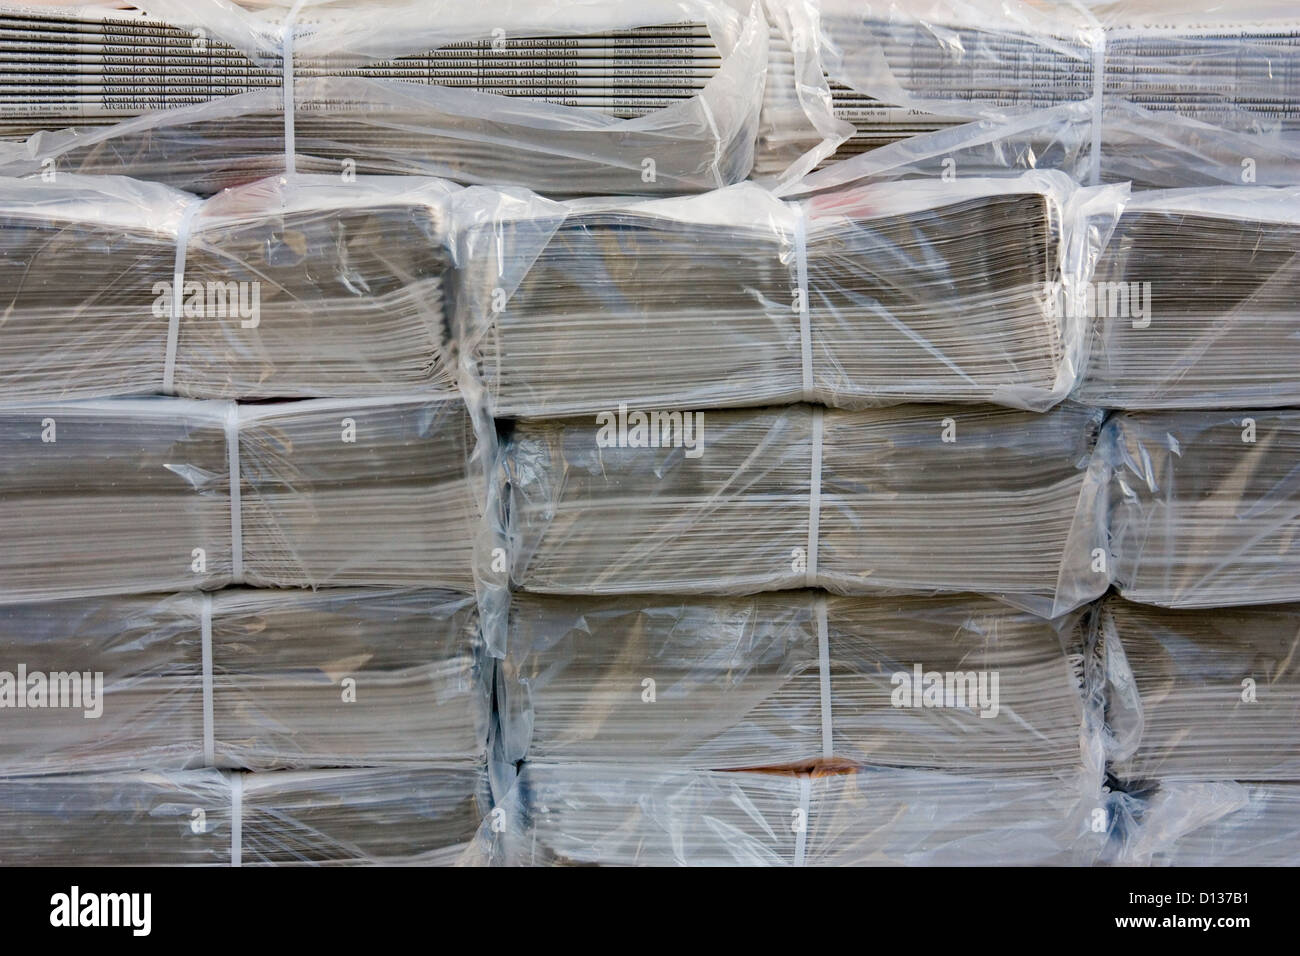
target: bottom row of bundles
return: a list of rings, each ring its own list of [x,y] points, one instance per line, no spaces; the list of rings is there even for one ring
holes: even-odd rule
[[[1300,604],[1171,611],[1111,596],[1052,622],[979,595],[856,598],[807,590],[739,597],[634,596],[571,598],[515,593],[508,609],[505,657],[489,656],[473,596],[429,589],[328,589],[317,592],[232,589],[219,592],[65,600],[0,608],[0,863],[659,863],[914,864],[1300,861],[1300,655]]]
[[[1095,804],[1054,783],[882,769],[817,774],[664,770],[634,765],[530,764],[496,808],[492,808],[484,772],[462,767],[241,774],[211,771],[93,775],[0,781],[0,840],[6,865],[307,865],[404,864],[435,865],[1092,865],[1096,864],[1295,865],[1300,858],[1300,785],[1211,782],[1172,785],[1150,794],[1103,794]]]

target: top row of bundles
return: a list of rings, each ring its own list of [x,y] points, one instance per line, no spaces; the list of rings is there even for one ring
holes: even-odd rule
[[[593,414],[616,406],[719,407],[810,402],[851,409],[905,402],[991,403],[1041,412],[1067,397],[1113,409],[1275,407],[1300,403],[1294,279],[1300,251],[1300,188],[1238,187],[1132,192],[1125,186],[1081,187],[1060,173],[1039,170],[1010,177],[880,183],[847,187],[790,203],[749,182],[688,198],[550,200],[522,190],[458,186],[436,179],[297,175],[257,181],[204,200],[160,185],[119,178],[58,175],[53,181],[0,179],[0,401],[162,394],[229,399],[375,396],[477,383],[497,418]]]
[[[852,166],[876,148],[911,139],[944,148],[954,128],[989,123],[1028,149],[974,152],[971,161],[998,166],[1050,166],[1091,181],[1139,181],[1163,187],[1235,182],[1247,157],[1260,182],[1295,181],[1285,170],[1300,154],[1300,29],[1293,11],[1261,2],[1229,10],[1198,0],[1176,12],[1149,10],[1145,4],[941,0],[918,12],[882,10],[850,0],[491,0],[468,5],[447,0],[385,0],[380,10],[323,0],[149,0],[148,11],[0,6],[0,55],[31,66],[0,91],[0,172],[14,176],[39,171],[126,174],[204,193],[284,171],[433,175],[464,182],[520,185],[551,195],[683,193],[714,189],[756,175],[795,181],[819,165]]]

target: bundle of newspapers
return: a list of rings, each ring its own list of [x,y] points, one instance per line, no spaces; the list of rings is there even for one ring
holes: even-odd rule
[[[5,491],[0,516],[6,547],[0,561],[0,604],[67,597],[216,588],[236,583],[278,587],[370,585],[404,585],[472,590],[473,525],[479,500],[467,471],[475,437],[464,402],[452,396],[326,400],[240,406],[230,402],[151,398],[4,406],[0,411],[0,473]]]
[[[543,417],[601,411],[614,399],[629,405],[707,408],[805,400],[851,409],[907,401],[990,402],[1041,411],[1062,399],[1074,384],[1085,326],[1076,299],[1085,291],[1104,231],[1124,204],[1120,188],[1080,189],[1060,174],[1030,173],[1011,179],[857,186],[790,205],[749,184],[675,200],[554,202],[498,193],[477,195],[465,229],[465,267],[458,276],[461,346],[481,377],[495,415]]]
[[[221,0],[151,0],[145,12],[78,7],[0,8],[0,47],[12,78],[0,90],[7,148],[0,150],[0,171],[13,175],[43,170],[132,175],[203,193],[284,170],[445,176],[459,181],[526,185],[546,193],[620,193],[696,191],[742,180],[749,172],[762,89],[768,32],[759,8],[710,0],[586,0],[519,5],[500,0],[468,6],[446,0],[386,0],[380,10],[372,3],[250,3],[243,7]]]
[[[1294,293],[1300,276],[1300,188],[1239,187],[1208,189],[1162,190],[1132,194],[1096,269],[1091,307],[1084,307],[1091,324],[1088,362],[1075,396],[1078,400],[1111,408],[1240,408],[1300,405],[1300,309]]]
[[[1086,865],[1100,858],[1106,839],[1088,826],[1092,808],[1072,789],[1050,781],[1000,777],[990,779],[924,771],[872,770],[817,775],[755,772],[728,773],[666,769],[655,765],[551,764],[527,764],[515,788],[500,806],[506,821],[502,827],[483,826],[465,860],[484,865],[537,866],[574,865],[671,866],[871,866]]]
[[[1115,586],[1129,600],[1175,608],[1229,607],[1300,600],[1300,488],[1296,481],[1296,462],[1300,441],[1300,413],[1286,409],[1231,412],[1128,412],[1108,420],[1097,448],[1098,467],[1105,472],[1109,548]]]
[[[1300,626],[1300,605],[1284,604],[1217,609],[1167,610],[1108,597],[1095,619],[1108,682],[1106,740],[1111,769],[1126,790],[1125,811],[1131,819],[1120,859],[1126,862],[1183,865],[1296,865],[1295,837],[1300,827],[1300,744],[1294,730],[1300,707],[1300,685],[1294,653]]]
[[[454,384],[444,303],[450,265],[447,204],[454,187],[437,180],[368,177],[348,183],[326,176],[282,177],[232,189],[206,201],[157,185],[118,178],[59,175],[54,182],[0,179],[0,263],[5,336],[0,347],[0,395],[11,402],[32,397],[86,398],[163,392],[201,398],[250,398],[373,395],[448,388]]]
[[[896,5],[824,0],[101,0],[104,6],[0,4],[0,863],[11,865],[1067,866],[1300,864],[1300,371],[1300,14],[1282,4],[1149,0],[941,0]]]
[[[482,763],[488,734],[490,664],[483,659],[473,597],[448,591],[332,588],[319,591],[235,588],[211,594],[139,595],[0,605],[0,706],[8,708],[0,751],[0,775],[141,770],[174,771],[208,766],[257,770],[424,764],[454,761]]]
[[[517,586],[538,593],[586,594],[643,593],[733,594],[815,585],[848,594],[978,592],[997,596],[1044,616],[1057,616],[1101,594],[1108,584],[1107,568],[1094,552],[1103,547],[1104,517],[1098,505],[1104,488],[1090,454],[1103,414],[1068,402],[1043,415],[988,406],[907,405],[858,413],[809,407],[667,414],[618,411],[583,419],[519,422],[503,446],[497,480],[502,503],[492,511]]]
[[[633,595],[592,599],[515,594],[507,650],[497,684],[506,759],[551,762],[651,764],[692,768],[803,767],[819,761],[938,770],[992,777],[1047,777],[1065,782],[1100,773],[1099,698],[1089,694],[1085,637],[1076,619],[1053,624],[986,598],[958,597],[868,600],[792,591],[741,598],[653,598]]]
[[[1300,742],[1295,733],[1295,718],[1300,709],[1300,675],[1294,651],[1300,614],[1296,604],[1207,610],[1167,610],[1108,597],[1100,608],[1098,625],[1104,634],[1113,685],[1110,731],[1116,743],[1111,769],[1125,780],[1228,779],[1300,783]]]
[[[447,764],[426,767],[224,774],[218,771],[109,773],[0,779],[0,861],[7,865],[83,866],[198,865],[443,865],[454,863],[468,847],[490,803],[486,774],[481,767]]]
[[[770,0],[777,31],[775,66],[765,97],[757,169],[767,176],[787,167],[848,160],[910,138],[928,139],[962,124],[989,123],[1073,104],[1084,108],[1095,129],[1086,134],[1093,167],[1115,180],[1175,176],[1202,177],[1197,160],[1209,153],[1233,163],[1256,154],[1218,148],[1241,134],[1267,148],[1279,137],[1300,148],[1300,16],[1283,5],[1258,3],[1228,8],[1205,1],[1177,7],[1150,0],[1074,4],[965,0],[883,10],[845,0]],[[1050,122],[1020,127],[1000,158],[1056,163]]]

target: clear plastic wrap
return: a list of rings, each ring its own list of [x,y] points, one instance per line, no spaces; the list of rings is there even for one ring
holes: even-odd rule
[[[487,748],[490,671],[483,657],[473,597],[449,592],[375,588],[310,591],[227,589],[212,595],[128,596],[0,606],[0,702],[5,706],[0,775],[135,770],[172,771],[208,766],[254,770],[421,764],[459,760],[482,762]]]
[[[780,195],[797,195],[841,189],[849,185],[919,179],[953,182],[963,178],[1004,177],[1034,170],[1062,172],[1078,183],[1099,182],[1092,149],[1095,114],[1087,103],[1071,103],[990,119],[974,120],[926,133],[919,133],[849,158],[823,165],[799,178],[790,173],[777,178],[764,178],[764,184]]]
[[[921,6],[877,5],[845,0],[769,0],[769,8],[790,7],[786,20],[802,24],[814,41],[791,43],[795,83],[779,75],[777,89],[767,93],[760,128],[773,151],[756,159],[757,170],[772,175],[802,147],[806,151],[786,169],[783,180],[798,179],[830,153],[842,165],[870,167],[870,152],[916,139],[941,139],[961,126],[1011,125],[1035,111],[1077,106],[1090,114],[1092,128],[1084,145],[1092,182],[1104,167],[1110,182],[1136,178],[1123,172],[1151,173],[1150,185],[1186,186],[1225,181],[1204,160],[1230,164],[1230,181],[1238,181],[1244,158],[1276,168],[1273,154],[1300,155],[1300,18],[1291,4],[1260,2],[1229,8],[1215,2],[1170,6],[1138,1],[1085,5],[994,0],[946,0]],[[1021,148],[1037,151],[1046,140],[1032,132],[1021,139]],[[839,123],[854,128],[846,139]]]
[[[398,399],[328,400],[241,407],[239,429],[245,581],[259,586],[302,587],[395,584],[473,589],[472,548],[481,497],[467,472],[475,441],[470,416],[459,397]]]
[[[1079,865],[1096,860],[1105,837],[1090,829],[1091,804],[1071,789],[1040,781],[975,779],[922,771],[873,771],[817,776],[785,774],[674,771],[642,765],[525,765],[517,786],[481,829],[464,861],[478,865],[733,866],[877,866]]]
[[[850,155],[903,137],[915,129],[931,129],[994,112],[1011,113],[1090,99],[1094,94],[1094,62],[1102,43],[1097,23],[1074,6],[1058,3],[992,2],[988,0],[943,0],[922,10],[839,0],[820,0],[820,43],[808,51],[819,53],[832,90],[831,105],[836,116],[854,124],[855,134],[836,155]]]
[[[0,398],[15,401],[37,398],[72,399],[167,392],[195,398],[342,397],[446,389],[454,384],[443,288],[451,264],[446,206],[455,187],[434,179],[362,178],[346,184],[333,177],[299,175],[252,183],[203,202],[162,186],[120,178],[59,175],[54,182],[0,179],[0,267],[7,279],[0,299],[6,334],[0,356]]]
[[[1300,784],[1280,783],[1242,785],[1228,782],[1180,782],[1162,785],[1156,792],[1141,794],[1136,811],[1137,824],[1124,849],[1123,862],[1132,864],[1185,867],[1300,866]]]
[[[408,585],[473,590],[472,560],[474,524],[482,499],[467,473],[475,438],[464,402],[450,396],[344,400],[321,400],[250,406],[179,399],[128,399],[4,406],[0,411],[0,478],[6,493],[0,508],[0,527],[7,545],[0,560],[0,604],[68,597],[218,588],[234,583],[268,586]]]
[[[1300,712],[1300,663],[1294,659],[1300,624],[1300,604],[1226,609],[1167,610],[1108,597],[1096,616],[1108,657],[1108,694],[1112,773],[1127,787],[1148,781],[1201,780],[1300,781],[1300,740],[1295,731]]]
[[[0,861],[6,865],[87,866],[451,864],[465,851],[488,807],[485,772],[481,768],[447,766],[406,770],[392,769],[308,771],[226,775],[214,770],[173,773],[92,774],[31,778],[0,778]]]
[[[1091,1],[1091,10],[1105,30],[1104,88],[1106,101],[1122,101],[1159,113],[1170,113],[1224,130],[1250,133],[1264,140],[1281,137],[1299,145],[1295,137],[1300,131],[1300,12],[1287,0],[1256,0],[1228,6],[1213,0],[1196,0],[1172,5],[1156,0]]]
[[[378,11],[373,4],[342,4],[326,0],[244,9],[227,0],[149,0],[147,18],[130,17],[123,28],[92,13],[58,27],[83,75],[54,74],[48,87],[34,87],[10,136],[40,130],[0,151],[0,170],[15,176],[47,168],[81,173],[123,173],[206,194],[287,168],[313,172],[437,175],[464,182],[514,184],[561,194],[673,193],[714,188],[746,178],[752,163],[767,51],[767,27],[760,5],[704,0],[549,0],[543,3],[497,0],[467,6],[447,0],[390,0]],[[160,33],[161,65],[122,76],[104,61],[106,56],[135,56],[151,33]],[[48,12],[14,21],[21,38],[48,32]]]
[[[1300,439],[1300,412],[1263,410],[1248,412],[1181,412],[1123,413],[1106,422],[1095,457],[1106,473],[1110,560],[1115,586],[1132,601],[1169,607],[1208,607],[1279,603],[1300,600],[1300,486],[1297,482],[1296,460]]]
[[[866,600],[799,591],[743,598],[678,600],[627,596],[593,599],[515,594],[506,656],[498,676],[497,693],[505,758],[552,763],[625,763],[709,769],[800,766],[826,761],[997,776],[1043,776],[1101,787],[1100,700],[1084,701],[1085,636],[1074,619],[1051,623],[985,598],[961,597]]]
[[[1101,114],[1098,139],[1104,144],[1095,151],[1093,181],[1131,182],[1135,188],[1156,189],[1242,185],[1295,186],[1300,165],[1300,129],[1250,125],[1245,129],[1223,127],[1194,117],[1144,109],[1129,102],[1110,100]],[[1290,43],[1297,44],[1300,28],[1293,25]]]
[[[630,442],[599,441],[602,429],[588,420],[518,423],[502,449],[499,480],[504,486],[499,534],[508,544],[513,584],[535,592],[576,594],[649,593],[732,594],[818,585],[840,593],[981,592],[1053,618],[1101,594],[1108,577],[1095,563],[1105,524],[1097,502],[1101,474],[1089,457],[1102,414],[1068,402],[1043,415],[988,407],[906,406],[863,412],[840,412],[797,406],[784,409],[701,413],[703,427],[690,447],[640,447]]]
[[[827,174],[838,167],[868,166],[874,151],[946,133],[951,127],[990,121],[1013,122],[1031,112],[1074,104],[1093,110],[1093,70],[1102,31],[1094,19],[1073,5],[969,0],[931,4],[925,8],[831,0],[767,0],[772,21],[792,24],[774,52],[793,61],[793,81],[782,72],[770,79],[760,119],[760,148],[755,160],[755,174],[794,182],[819,165]]]
[[[1300,273],[1300,190],[1241,186],[1134,193],[1096,269],[1088,363],[1074,397],[1087,403],[1110,408],[1218,408],[1300,405],[1300,341],[1295,333],[1300,316],[1295,294]]]
[[[486,773],[478,767],[452,766],[441,768],[358,770],[248,774],[242,777],[241,865],[352,865],[363,864],[441,866],[455,864],[475,835],[476,827],[490,806]]]
[[[807,400],[849,409],[910,401],[988,402],[1041,411],[1061,400],[1074,384],[1081,353],[1083,314],[1071,305],[1090,279],[1091,268],[1125,199],[1123,188],[1080,189],[1059,173],[1031,172],[1016,178],[856,187],[786,205],[752,184],[680,200],[553,202],[471,189],[457,209],[465,221],[457,303],[462,348],[474,363],[494,415],[544,417],[600,411],[616,404],[713,408]]]
[[[769,27],[767,70],[755,153],[753,176],[760,179],[780,174],[786,179],[799,179],[831,155],[858,130],[839,108],[844,95],[861,100],[867,99],[843,87],[833,88],[814,49],[821,34],[819,5],[809,0],[764,0]]]
[[[1294,187],[1300,167],[1300,136],[1223,129],[1195,119],[1148,110],[1123,101],[1110,101],[1101,111],[1084,102],[984,118],[909,137],[821,167],[800,177],[790,173],[766,183],[781,196],[838,189],[850,184],[917,178],[947,181],[963,178],[1001,176],[1037,169],[1062,171],[1079,183],[1128,183],[1145,190],[1243,185]]]

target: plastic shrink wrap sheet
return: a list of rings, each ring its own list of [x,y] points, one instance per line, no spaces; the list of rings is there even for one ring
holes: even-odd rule
[[[1116,586],[1125,597],[1137,602],[1172,607],[1219,607],[1300,601],[1300,495],[1296,467],[1300,438],[1300,411],[1122,413],[1106,422],[1095,456],[1106,476],[1110,560]]]
[[[502,486],[498,534],[508,547],[514,584],[535,592],[572,594],[653,593],[731,594],[819,585],[841,593],[976,592],[994,595],[1044,616],[1056,617],[1104,592],[1108,579],[1096,556],[1104,530],[1097,496],[1103,485],[1089,455],[1102,414],[1066,403],[1044,415],[988,407],[906,406],[863,412],[840,412],[797,406],[777,410],[689,413],[658,448],[639,441],[650,431],[633,420],[594,424],[591,419],[518,423],[503,447],[498,480]]]
[[[959,124],[992,112],[1012,112],[1087,100],[1092,96],[1093,49],[1097,27],[1090,16],[1064,4],[989,3],[978,0],[943,2],[924,7],[831,0],[766,0],[770,18],[779,35],[771,43],[773,67],[765,92],[754,172],[760,175],[777,174],[792,164],[805,169],[825,160],[841,161],[906,138]]]
[[[757,179],[782,174],[782,178],[797,179],[830,156],[855,133],[855,127],[838,107],[841,90],[832,90],[815,47],[820,36],[820,10],[816,3],[797,0],[765,0],[764,6],[769,26],[767,66],[752,175]]]
[[[0,398],[15,401],[39,397],[64,399],[167,392],[195,398],[339,397],[440,389],[454,385],[443,296],[450,260],[447,205],[456,188],[435,179],[364,178],[348,183],[324,176],[279,177],[232,189],[204,202],[159,185],[120,178],[60,175],[52,182],[0,179],[0,261],[4,337],[0,355]]]
[[[1091,325],[1088,362],[1074,398],[1108,408],[1222,408],[1300,405],[1300,303],[1300,190],[1243,186],[1134,193],[1096,269],[1091,303],[1084,297],[1085,313]]]
[[[977,779],[922,771],[871,771],[810,777],[788,774],[673,771],[641,766],[527,764],[516,787],[482,828],[465,861],[481,865],[876,866],[929,865],[1080,865],[1096,859],[1106,836],[1090,830],[1091,803],[1051,782],[1003,778]]]
[[[1300,162],[1300,136],[1270,135],[1228,129],[1169,113],[1157,114],[1122,100],[1111,100],[1099,111],[1086,101],[980,119],[913,136],[799,175],[793,170],[778,178],[764,177],[764,185],[783,196],[835,190],[851,184],[889,182],[913,178],[957,181],[965,178],[1002,176],[1032,170],[1060,170],[1079,183],[1131,184],[1134,189],[1151,190],[1244,185],[1294,187]],[[1124,148],[1102,148],[1101,142],[1126,144]]]
[[[1097,619],[1107,663],[1111,772],[1127,787],[1147,781],[1194,780],[1278,781],[1300,783],[1300,664],[1294,659],[1300,636],[1300,605],[1218,609],[1171,610],[1134,604],[1110,597],[1101,606]]]
[[[173,773],[125,773],[0,779],[0,862],[9,865],[86,866],[450,864],[463,852],[488,809],[485,772],[481,768],[449,765],[416,769],[298,771],[226,775],[214,770]]]
[[[1158,789],[1128,798],[1133,821],[1119,861],[1127,864],[1190,867],[1233,866],[1300,866],[1300,784],[1273,782],[1249,785],[1221,782],[1178,782],[1162,784]]]
[[[473,597],[444,591],[340,588],[319,591],[228,589],[212,595],[124,596],[0,606],[0,775],[131,770],[178,770],[209,766],[255,770],[423,764],[454,760],[483,761],[487,746],[490,668],[485,671]]]
[[[796,178],[834,152],[834,159],[851,166],[874,149],[950,131],[955,124],[1014,122],[1019,116],[1074,104],[1083,107],[1096,123],[1086,147],[1093,169],[1107,169],[1110,182],[1128,179],[1120,170],[1147,168],[1157,178],[1177,177],[1179,164],[1193,163],[1186,173],[1201,175],[1196,159],[1209,153],[1232,164],[1235,181],[1244,157],[1271,166],[1267,153],[1300,150],[1300,19],[1292,5],[1267,1],[1229,7],[1203,1],[1171,7],[1147,1],[1079,4],[953,0],[913,7],[842,0],[768,0],[769,16],[776,26],[788,24],[775,44],[775,69],[765,93],[756,171]],[[1040,155],[1051,152],[1052,138],[1041,128],[1028,131],[1021,144]],[[1216,147],[1236,138],[1246,148],[1236,153]],[[1195,182],[1162,182],[1167,186],[1202,184]]]
[[[0,478],[6,493],[0,505],[0,535],[7,544],[0,559],[0,604],[67,597],[214,588],[240,582],[260,586],[408,585],[472,590],[473,520],[482,495],[473,490],[466,466],[475,442],[466,408],[458,396],[309,401],[251,406],[177,399],[128,399],[0,406]]]
[[[538,417],[595,412],[611,404],[715,407],[808,401],[849,408],[913,401],[988,402],[1041,411],[1062,399],[1073,385],[1081,355],[1082,309],[1074,306],[1127,194],[1119,187],[1080,189],[1059,173],[1031,172],[1015,178],[852,187],[787,205],[756,186],[742,185],[687,199],[554,202],[480,190],[466,192],[458,294],[462,344],[497,415]]]
[[[709,769],[808,766],[820,760],[889,767],[930,768],[975,775],[1053,778],[1097,790],[1101,783],[1101,698],[1095,676],[1085,674],[1085,635],[1074,618],[1053,624],[985,598],[959,597],[868,600],[796,591],[742,598],[661,599],[632,596],[590,599],[515,594],[507,653],[496,687],[505,757],[551,763],[624,763]]]
[[[9,91],[6,132],[13,141],[0,151],[0,171],[13,175],[49,170],[133,175],[205,194],[290,168],[309,172],[437,175],[460,181],[524,185],[550,194],[671,193],[714,188],[746,178],[752,163],[767,51],[767,26],[760,5],[706,0],[494,0],[468,5],[450,0],[386,0],[382,3],[275,2],[242,8],[229,0],[149,0],[148,13],[50,9],[0,12],[0,48],[50,50],[45,82]]]

